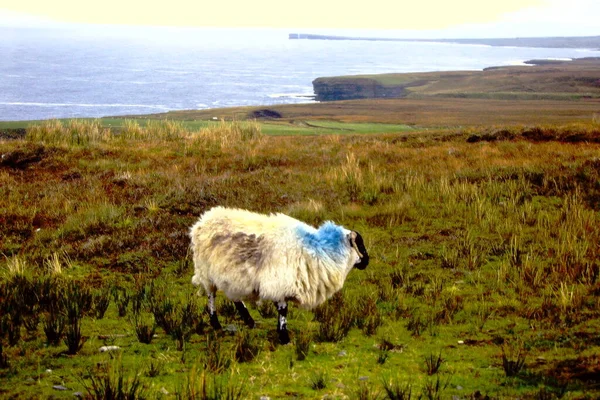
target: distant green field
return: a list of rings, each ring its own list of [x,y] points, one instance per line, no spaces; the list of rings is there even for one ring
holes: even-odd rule
[[[375,134],[405,132],[414,129],[408,125],[400,124],[364,123],[347,123],[331,121],[305,121],[300,122],[283,124],[277,123],[261,123],[263,133],[270,135],[317,135],[340,134]]]
[[[414,129],[408,125],[400,124],[366,123],[347,123],[331,121],[295,121],[293,122],[260,122],[262,132],[267,135],[275,136],[296,135],[317,135],[340,134],[373,134],[405,132]],[[217,125],[221,121],[192,120],[194,121],[177,121],[192,131]],[[33,124],[38,124],[44,121],[2,121],[0,124],[0,129],[6,129],[25,128]],[[121,129],[127,119],[121,118],[100,118],[101,126],[117,130]],[[135,121],[142,127],[146,126],[149,121],[155,121],[155,119],[136,118]],[[61,122],[68,123],[69,119],[62,119]]]

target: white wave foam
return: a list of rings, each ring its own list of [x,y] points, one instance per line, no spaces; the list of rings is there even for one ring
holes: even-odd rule
[[[312,98],[314,97],[314,93],[276,93],[272,94],[268,94],[269,99],[270,98]]]
[[[504,64],[504,65],[513,66],[531,66],[530,64],[526,64],[524,61],[526,60],[510,60],[505,63]]]
[[[169,108],[163,105],[130,104],[98,104],[76,103],[53,103],[31,102],[0,102],[0,105],[15,106],[21,106],[44,107],[79,107],[92,108],[97,107],[124,108],[142,108],[161,109],[168,110]]]

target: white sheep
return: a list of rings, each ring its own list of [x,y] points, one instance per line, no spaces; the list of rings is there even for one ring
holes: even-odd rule
[[[191,283],[203,287],[208,297],[208,306],[211,324],[214,329],[222,329],[216,314],[214,301],[216,291],[220,290],[232,300],[246,325],[254,328],[254,322],[242,300],[246,299],[274,301],[277,306],[279,317],[277,330],[281,344],[289,343],[287,328],[287,302],[291,301],[308,310],[318,306],[342,288],[347,275],[352,268],[365,269],[370,261],[360,234],[327,221],[317,229],[300,221],[283,214],[264,215],[239,209],[216,207],[204,213],[190,231],[195,272]]]

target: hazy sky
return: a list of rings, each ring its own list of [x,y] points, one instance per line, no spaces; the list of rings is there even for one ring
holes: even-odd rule
[[[92,24],[235,27],[263,27],[300,29],[304,31],[327,28],[336,29],[386,29],[401,30],[413,35],[427,31],[483,36],[599,35],[600,31],[598,20],[600,13],[600,1],[596,0],[414,0],[409,1],[389,0],[350,1],[346,0],[220,0],[208,1],[175,0],[156,2],[145,0],[22,0],[14,1],[0,0],[0,24],[25,25],[62,22]]]

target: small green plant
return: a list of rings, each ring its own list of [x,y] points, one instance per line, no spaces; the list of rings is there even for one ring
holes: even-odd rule
[[[309,330],[302,330],[297,332],[295,336],[295,349],[297,360],[300,361],[305,360],[309,353],[312,343],[313,337],[313,333]]]
[[[88,338],[81,334],[81,320],[77,319],[68,324],[67,329],[65,336],[64,342],[67,346],[67,353],[73,355],[78,353],[82,348],[84,344]]]
[[[223,378],[219,379],[215,376],[209,376],[209,372],[204,368],[198,377],[197,367],[193,366],[188,374],[183,386],[176,391],[175,398],[179,400],[240,400],[248,398],[244,380],[239,381],[236,383],[232,383],[233,379],[226,380]]]
[[[525,366],[526,358],[526,352],[522,344],[518,342],[516,343],[510,343],[506,341],[501,345],[502,366],[505,373],[507,377],[513,377],[518,375]]]
[[[386,348],[380,348],[379,352],[378,353],[377,363],[382,365],[385,364],[385,363],[389,357],[389,352],[391,351]]]
[[[448,295],[442,297],[441,308],[437,312],[434,318],[436,322],[440,323],[444,323],[448,324],[451,323],[456,313],[463,308],[463,297],[456,295]]]
[[[249,362],[253,360],[259,353],[261,349],[260,343],[253,331],[244,329],[241,329],[236,335],[234,347],[235,348],[234,355],[237,362]]]
[[[235,321],[238,316],[238,313],[234,303],[226,299],[224,299],[217,303],[217,311],[218,315],[222,316],[227,322]]]
[[[460,258],[458,250],[453,248],[449,249],[445,247],[442,247],[441,254],[441,267],[445,269],[458,269],[460,262]]]
[[[314,390],[321,390],[326,388],[327,386],[328,377],[325,371],[323,370],[317,370],[310,375],[309,380],[309,386]]]
[[[163,329],[165,333],[170,335],[173,331],[175,322],[174,321],[176,312],[174,303],[169,298],[165,297],[161,297],[159,298],[154,298],[151,303],[150,307],[151,311],[154,316],[157,325]]]
[[[140,343],[149,344],[152,342],[157,326],[154,318],[145,318],[141,312],[133,312],[133,322],[135,329],[136,335]]]
[[[151,360],[145,373],[146,376],[151,378],[156,377],[160,375],[162,371],[163,365],[162,363],[157,361],[158,360]]]
[[[425,364],[425,370],[427,374],[431,376],[432,375],[437,374],[442,364],[445,360],[442,357],[441,349],[439,353],[436,357],[436,355],[432,353],[427,356],[424,358]]]
[[[381,350],[389,351],[396,350],[402,350],[403,346],[404,345],[397,345],[393,343],[390,339],[386,337],[382,337],[379,342],[378,347]]]
[[[31,335],[35,335],[38,329],[39,324],[41,316],[41,312],[39,305],[35,305],[31,308],[30,312],[23,316],[23,325],[27,331]]]
[[[358,387],[354,392],[352,398],[360,400],[375,400],[380,398],[380,392],[373,392],[372,388],[368,383],[364,381],[360,381]]]
[[[389,400],[410,400],[412,397],[412,384],[408,383],[401,384],[398,378],[393,379],[391,378],[386,379],[382,379],[382,384],[385,394]]]
[[[316,339],[321,342],[338,342],[346,337],[353,325],[355,317],[350,309],[347,305],[343,292],[337,292],[331,299],[318,307],[314,311],[314,317],[316,321],[320,322],[316,335]]]
[[[475,311],[476,313],[475,318],[475,322],[477,327],[479,331],[483,331],[485,325],[489,319],[493,316],[495,311],[489,303],[485,299],[481,299],[481,301],[477,302]]]
[[[277,316],[277,311],[275,307],[272,302],[268,301],[264,301],[257,304],[257,309],[259,313],[262,318],[272,318],[276,316]]]
[[[100,289],[96,290],[93,294],[92,305],[92,313],[96,319],[103,319],[106,312],[110,304],[110,289],[107,287]]]
[[[419,310],[414,310],[407,323],[406,328],[410,331],[413,336],[420,336],[424,329],[426,328],[427,324],[425,317],[421,314]]]
[[[65,318],[62,313],[58,312],[45,312],[43,318],[43,330],[46,337],[46,341],[48,345],[55,346],[59,344],[62,337],[63,337],[64,331],[66,327],[66,322]]]
[[[357,326],[365,335],[370,336],[374,335],[383,322],[381,312],[378,308],[375,298],[371,296],[361,297],[359,301],[359,308],[357,320]]]
[[[64,293],[61,299],[63,309],[66,317],[69,322],[73,322],[80,319],[91,310],[92,304],[92,295],[90,289],[81,282],[73,281],[69,281],[66,285]]]
[[[8,357],[5,353],[4,355],[4,350],[1,338],[1,334],[0,336],[0,369],[6,369],[10,367],[10,363],[9,362]],[[0,329],[1,331],[1,327]]]
[[[90,289],[80,282],[73,281],[69,281],[66,286],[64,295],[61,298],[67,325],[67,329],[64,341],[67,346],[67,354],[76,354],[80,351],[87,339],[81,332],[81,321],[85,314],[90,311],[92,304],[92,295]]]
[[[425,383],[422,389],[422,393],[425,398],[429,400],[439,400],[443,398],[442,394],[445,389],[449,386],[451,377],[449,377],[444,383],[441,379],[440,375],[438,374],[435,379],[428,379]]]
[[[206,336],[206,351],[204,359],[204,368],[214,373],[220,373],[229,368],[231,357],[222,347],[222,343],[219,337],[214,331],[210,331]]]
[[[22,315],[19,311],[14,311],[3,316],[0,322],[3,326],[3,331],[7,333],[8,338],[8,342],[10,346],[16,346],[19,342],[21,338]]]
[[[118,313],[119,317],[125,317],[127,314],[128,307],[131,297],[130,293],[124,288],[117,286],[113,287],[113,299],[118,309]]]
[[[98,400],[111,399],[129,399],[133,400],[146,398],[146,395],[143,383],[136,372],[133,377],[126,377],[122,364],[119,359],[112,363],[102,366],[96,370],[88,370],[87,376],[81,380],[89,398]]]
[[[183,350],[185,344],[189,339],[192,334],[198,330],[198,321],[197,317],[200,313],[194,298],[187,303],[178,308],[177,318],[174,322],[175,325],[171,331],[172,338],[176,340],[178,350]]]

